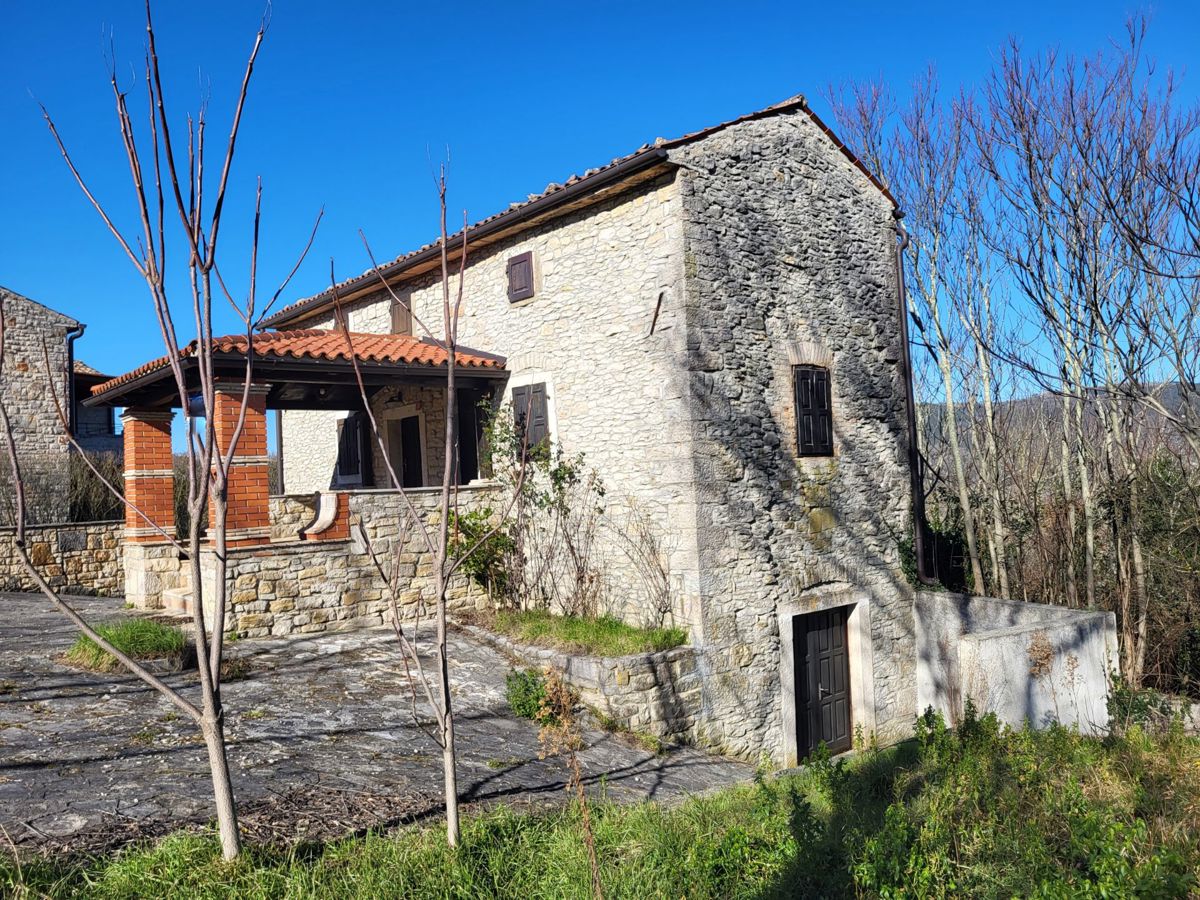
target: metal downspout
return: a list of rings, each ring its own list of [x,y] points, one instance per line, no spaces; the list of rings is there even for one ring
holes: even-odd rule
[[[899,239],[895,251],[895,264],[897,287],[898,314],[902,345],[902,361],[906,391],[906,403],[908,442],[908,455],[913,524],[915,562],[918,581],[926,585],[939,585],[938,581],[927,572],[926,542],[927,532],[925,501],[920,468],[920,458],[915,409],[914,381],[909,340],[907,296],[905,282],[904,253],[911,240],[902,223],[904,215],[903,210],[897,209],[893,213],[895,220],[895,229]]]
[[[69,434],[73,437],[77,434],[77,401],[74,368],[74,342],[83,336],[87,326],[79,322],[75,328],[68,331],[65,336],[67,363],[66,369],[67,385],[66,395],[68,406],[67,414]]]

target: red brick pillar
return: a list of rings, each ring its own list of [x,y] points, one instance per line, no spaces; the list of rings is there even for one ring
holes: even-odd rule
[[[122,414],[124,457],[125,492],[127,500],[141,515],[128,505],[125,514],[125,539],[137,543],[167,542],[160,530],[174,537],[174,487],[171,424],[174,414],[169,410],[151,410],[130,408]]]
[[[228,546],[243,546],[270,542],[270,530],[266,402],[269,386],[251,385],[243,428],[228,469],[228,505],[226,541]],[[226,458],[237,425],[244,386],[239,383],[217,385],[215,397],[214,424],[217,446]],[[210,528],[214,527],[210,503]]]

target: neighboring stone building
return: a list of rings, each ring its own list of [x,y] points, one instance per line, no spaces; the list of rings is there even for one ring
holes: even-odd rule
[[[644,516],[664,554],[675,621],[690,628],[692,652],[632,666],[595,663],[594,691],[655,695],[654,680],[680,670],[688,684],[665,686],[646,717],[671,734],[675,717],[695,740],[743,755],[791,764],[822,742],[846,749],[857,732],[887,743],[911,732],[920,680],[968,670],[956,663],[917,666],[943,649],[919,646],[912,587],[902,573],[901,549],[913,536],[910,392],[894,201],[798,97],[784,103],[675,140],[661,141],[548,189],[468,228],[469,260],[458,338],[460,385],[459,495],[468,510],[491,503],[479,466],[477,403],[485,398],[525,411],[527,433],[585,458],[604,480],[609,524],[597,542],[615,613],[636,622],[658,617],[643,571],[613,544],[631,509]],[[335,327],[333,290],[285,307],[254,340],[255,383],[243,441],[236,450],[227,571],[235,587],[229,621],[247,635],[319,630],[342,622],[380,622],[389,609],[366,544],[400,564],[412,598],[428,579],[431,562],[403,522],[404,507],[384,476],[389,461],[422,515],[432,515],[444,444],[446,350],[413,336],[413,321],[441,322],[440,245],[434,243],[380,267],[400,305],[372,270],[337,286],[336,298],[346,313],[354,351]],[[152,526],[170,529],[169,411],[180,403],[163,358],[97,387],[91,403],[126,407],[126,484],[154,510]],[[175,552],[144,521],[127,520],[126,592],[136,605],[186,605],[188,586]],[[244,335],[215,339],[218,439],[230,428],[248,350]],[[285,497],[266,497],[266,415],[278,408]],[[388,458],[366,437],[352,359],[362,373]],[[984,640],[977,630],[925,627],[930,641]],[[194,347],[181,357],[186,378],[194,379]],[[216,555],[205,550],[201,570],[216,572]],[[453,600],[474,602],[459,585]],[[454,261],[462,235],[449,240]]]
[[[12,424],[25,485],[29,520],[36,522],[60,521],[66,518],[68,507],[68,447],[52,398],[47,373],[47,358],[55,382],[53,386],[60,399],[69,396],[68,338],[82,333],[78,322],[26,297],[0,287],[5,329],[5,360],[0,386]],[[0,498],[0,524],[12,524],[13,508],[9,467],[6,460],[0,473],[4,496]]]
[[[66,521],[70,515],[69,488],[69,446],[55,402],[72,411],[69,416],[82,445],[89,450],[120,451],[120,440],[114,435],[112,409],[83,409],[76,398],[87,395],[91,386],[109,378],[74,358],[74,343],[84,332],[85,326],[72,318],[0,286],[5,328],[5,361],[0,386],[13,427],[27,495],[27,521],[31,524]],[[7,459],[0,467],[0,526],[12,524],[13,511]]]

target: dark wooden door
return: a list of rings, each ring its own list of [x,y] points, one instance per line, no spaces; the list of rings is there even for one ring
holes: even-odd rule
[[[848,606],[795,617],[792,621],[795,657],[797,741],[799,756],[807,756],[823,742],[834,752],[849,750],[851,743],[849,664],[847,638]]]
[[[424,486],[423,455],[421,444],[419,416],[407,416],[400,420],[401,441],[403,460],[403,470],[402,479],[404,488],[415,488]]]

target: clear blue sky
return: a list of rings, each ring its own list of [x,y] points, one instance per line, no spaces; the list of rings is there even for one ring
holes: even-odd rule
[[[356,230],[364,228],[379,256],[389,258],[434,238],[437,226],[429,159],[452,153],[452,206],[478,219],[573,173],[605,162],[657,137],[682,134],[803,92],[825,113],[821,90],[830,82],[881,75],[900,90],[932,60],[947,86],[978,79],[1007,35],[1018,35],[1029,49],[1051,45],[1088,54],[1119,33],[1132,2],[1012,2],[711,4],[416,4],[277,0],[252,89],[231,190],[236,198],[226,222],[227,277],[245,246],[254,178],[262,174],[265,192],[261,278],[271,286],[288,270],[322,205],[327,213],[312,253],[283,303],[326,287],[331,256],[341,278],[368,266]],[[162,352],[144,287],[73,184],[55,149],[30,94],[46,104],[96,191],[131,225],[128,176],[117,138],[103,55],[110,28],[126,84],[143,56],[142,4],[115,0],[0,0],[0,283],[87,322],[79,357],[114,375]],[[155,17],[175,122],[196,107],[203,85],[211,85],[211,147],[218,147],[261,9],[253,0],[162,1]],[[1164,0],[1154,5],[1150,49],[1160,62],[1186,71],[1200,51],[1200,5],[1194,0]],[[132,103],[136,117],[145,110],[141,91]],[[235,330],[235,319],[225,314],[222,330]],[[1194,75],[1185,82],[1191,96],[1199,89]]]

